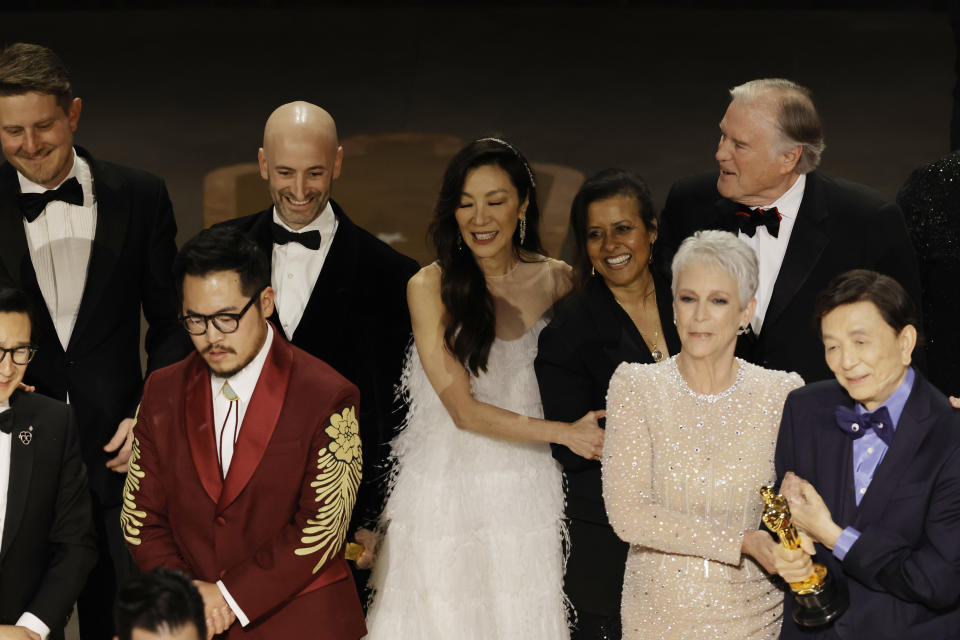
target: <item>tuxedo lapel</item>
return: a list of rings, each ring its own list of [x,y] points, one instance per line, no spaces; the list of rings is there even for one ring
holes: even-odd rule
[[[70,338],[70,346],[81,340],[86,327],[103,311],[100,302],[110,283],[122,250],[131,213],[131,205],[119,178],[99,164],[83,149],[78,147],[76,152],[90,164],[97,207],[97,220],[86,280],[75,326]]]
[[[761,340],[785,309],[807,279],[820,258],[830,239],[823,231],[823,221],[829,216],[822,191],[823,187],[818,175],[812,172],[807,177],[802,200],[791,235],[772,293],[761,331]]]
[[[816,466],[816,478],[804,478],[813,484],[835,516],[838,522],[843,526],[854,521],[857,510],[854,493],[852,450],[852,441],[839,428],[833,420],[829,420],[815,426],[819,431],[817,443]],[[832,418],[833,407],[829,412]]]
[[[273,222],[273,207],[256,214],[254,221],[249,230],[248,235],[261,249],[270,259],[272,269],[273,255],[273,238],[271,230],[271,226]],[[269,318],[274,328],[283,337],[289,339],[286,335],[279,317],[277,305],[274,305],[273,312]]]
[[[931,412],[930,396],[925,382],[918,374],[899,420],[893,440],[883,460],[877,468],[861,503],[856,522],[857,526],[877,521],[884,510],[890,497],[894,492],[930,431],[936,420],[936,415]]]
[[[357,229],[338,206],[331,201],[338,223],[330,250],[324,261],[322,269],[315,283],[299,324],[290,340],[296,345],[314,343],[321,338],[334,349],[345,341],[335,339],[343,334],[343,321],[351,316],[341,311],[340,306],[355,285],[356,265],[358,258],[356,244]],[[329,361],[339,360],[326,352],[322,359]]]
[[[17,199],[20,192],[16,171],[9,163],[4,163],[0,169],[0,258],[12,281],[10,284],[19,288],[22,287],[25,266],[30,264],[29,251],[23,226],[23,220]]]
[[[35,447],[25,443],[19,438],[19,434],[24,431],[32,431],[31,416],[25,416],[18,411],[14,415],[11,443],[11,453],[9,482],[6,500],[6,512],[2,540],[0,544],[0,564],[3,560],[19,528],[28,497],[28,492],[33,468]],[[15,410],[15,395],[11,400],[11,410]]]
[[[213,414],[211,385],[207,366],[198,354],[194,353],[189,356],[193,360],[186,376],[186,388],[184,410],[184,423],[193,462],[205,491],[213,502],[217,503],[221,497],[223,482],[219,470]]]
[[[243,419],[234,452],[217,506],[217,514],[221,513],[237,498],[252,476],[260,462],[275,429],[284,404],[292,370],[293,354],[289,343],[276,334]],[[210,385],[208,381],[206,387],[209,391]]]

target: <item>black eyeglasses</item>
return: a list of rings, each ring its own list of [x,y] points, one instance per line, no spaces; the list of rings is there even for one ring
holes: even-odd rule
[[[192,314],[180,316],[179,321],[188,333],[192,335],[204,335],[207,331],[208,323],[212,322],[215,328],[223,334],[237,332],[240,320],[250,307],[258,300],[259,296],[267,287],[263,286],[258,290],[238,313],[219,313],[210,315]]]
[[[0,347],[0,364],[2,362],[8,353],[9,353],[13,363],[17,365],[26,365],[32,360],[38,350],[36,347],[30,346],[19,346],[21,347],[7,348]]]

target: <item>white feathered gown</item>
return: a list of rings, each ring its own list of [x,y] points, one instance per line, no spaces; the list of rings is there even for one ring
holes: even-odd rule
[[[370,640],[561,640],[569,637],[563,591],[562,518],[564,503],[561,471],[546,444],[502,441],[456,428],[426,377],[415,348],[410,350],[401,385],[410,406],[405,427],[391,444],[395,462],[392,488],[383,517],[390,523],[369,584],[376,590],[367,618]],[[542,407],[533,366],[539,332],[546,323],[540,319],[519,340],[493,342],[486,373],[472,379],[472,393],[477,400],[529,416],[542,417]]]

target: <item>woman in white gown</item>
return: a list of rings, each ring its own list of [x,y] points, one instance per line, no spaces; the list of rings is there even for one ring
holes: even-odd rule
[[[502,639],[555,640],[569,637],[563,591],[563,492],[561,471],[551,455],[548,442],[558,443],[587,458],[599,458],[603,435],[596,422],[600,412],[591,412],[574,424],[544,421],[533,365],[539,333],[552,306],[570,287],[570,268],[564,263],[543,257],[537,230],[539,214],[532,171],[517,150],[501,139],[476,140],[458,153],[447,168],[430,232],[439,259],[409,280],[408,295],[414,338],[400,387],[409,406],[405,427],[392,443],[391,489],[383,517],[386,529],[370,582],[375,592],[366,618],[370,640]]]

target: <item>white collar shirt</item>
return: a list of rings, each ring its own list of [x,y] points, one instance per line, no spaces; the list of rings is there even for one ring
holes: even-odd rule
[[[241,370],[229,378],[220,377],[211,371],[210,376],[215,431],[223,476],[226,477],[234,452],[234,447],[243,425],[243,420],[272,344],[274,332],[268,321],[266,340],[255,357]],[[236,417],[231,413],[227,420],[231,403],[223,393],[223,386],[227,381],[239,399],[236,403]],[[236,431],[233,424],[237,425]]]
[[[793,229],[805,189],[806,176],[801,174],[791,187],[775,201],[761,208],[766,209],[776,207],[781,217],[778,235],[775,239],[764,226],[758,226],[752,238],[741,231],[738,235],[746,244],[755,250],[758,260],[759,273],[758,286],[756,294],[757,303],[755,313],[751,321],[752,330],[758,335],[762,329],[773,291]]]
[[[0,432],[0,539],[2,541],[5,521],[12,451],[12,434]],[[46,640],[50,632],[49,627],[33,614],[28,611],[21,614],[15,625],[27,628],[40,636],[42,640]],[[10,409],[9,401],[5,400],[0,403],[0,414]]]
[[[75,176],[82,187],[84,200],[82,205],[74,205],[59,201],[51,201],[32,223],[22,219],[29,251],[36,275],[38,284],[62,346],[66,349],[74,328],[85,285],[97,221],[97,206],[94,195],[92,174],[88,163],[74,151],[73,167],[62,183]],[[18,172],[21,193],[43,193],[46,188],[29,180]]]
[[[287,226],[278,215],[275,206],[272,213],[273,222],[294,233],[318,230],[322,236],[319,250],[312,250],[294,241],[283,245],[274,243],[272,253],[272,282],[275,293],[275,302],[281,325],[287,337],[291,339],[300,322],[333,241],[338,225],[338,221],[329,200],[326,207],[311,223],[296,231]]]

